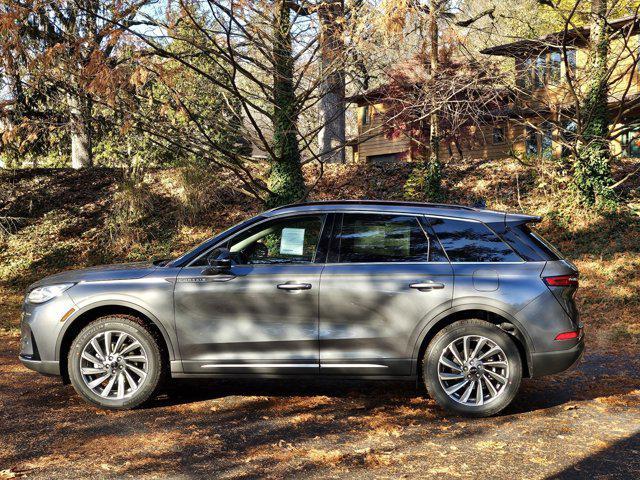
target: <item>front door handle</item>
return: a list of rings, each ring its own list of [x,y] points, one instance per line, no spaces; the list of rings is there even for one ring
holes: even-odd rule
[[[312,288],[312,285],[307,283],[285,283],[281,284],[278,284],[277,287],[279,289],[288,291],[303,290],[308,290]]]
[[[446,286],[442,283],[430,281],[429,281],[428,282],[416,283],[410,285],[410,288],[420,290],[427,290],[442,289]]]

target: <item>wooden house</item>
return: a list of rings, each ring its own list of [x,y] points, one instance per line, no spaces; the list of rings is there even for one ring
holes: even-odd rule
[[[588,84],[587,71],[589,28],[584,27],[546,35],[533,40],[523,40],[484,49],[481,53],[488,56],[500,56],[513,63],[512,95],[506,97],[500,109],[490,116],[472,121],[453,138],[444,138],[440,144],[441,158],[456,157],[495,159],[518,155],[560,157],[563,153],[563,135],[570,135],[575,128],[576,97],[571,90],[580,92]],[[611,146],[613,153],[633,157],[640,157],[640,130],[635,126],[640,124],[640,76],[639,72],[640,36],[636,17],[627,17],[608,22],[613,32],[609,58],[615,69],[610,81],[609,106],[613,127],[626,132]],[[413,159],[415,150],[412,140],[408,135],[390,135],[385,127],[385,111],[390,107],[383,94],[383,87],[351,98],[357,109],[357,135],[347,143],[352,147],[355,161],[378,162]],[[571,84],[566,80],[568,75],[572,80]]]

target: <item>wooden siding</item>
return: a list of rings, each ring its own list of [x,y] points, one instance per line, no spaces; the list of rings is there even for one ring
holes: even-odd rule
[[[367,157],[390,154],[404,154],[408,160],[410,156],[411,143],[409,138],[405,136],[394,138],[390,138],[382,132],[381,126],[383,122],[384,108],[382,104],[369,105],[370,116],[368,125],[363,125],[363,121],[365,110],[365,106],[359,106],[358,117],[358,137],[357,156],[359,161],[367,161]]]
[[[467,158],[474,158],[495,159],[504,158],[510,156],[513,152],[520,153],[524,153],[524,126],[510,122],[498,122],[493,125],[487,125],[470,127],[468,133],[459,137],[457,142],[462,151],[462,157]],[[460,155],[454,141],[443,141],[440,145],[440,155],[443,160],[460,157]],[[494,127],[504,127],[505,141],[497,144],[493,142],[493,131]]]

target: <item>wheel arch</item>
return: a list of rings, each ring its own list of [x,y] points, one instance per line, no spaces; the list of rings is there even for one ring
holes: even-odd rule
[[[81,330],[94,320],[107,315],[126,315],[136,317],[146,328],[156,332],[158,337],[161,341],[160,349],[167,363],[175,359],[175,354],[172,341],[163,325],[158,319],[145,309],[138,306],[124,302],[117,302],[113,303],[102,303],[90,305],[80,310],[68,320],[64,328],[60,333],[56,347],[57,357],[60,367],[60,374],[64,383],[69,383],[69,375],[66,359],[74,338],[79,334]]]
[[[414,349],[414,372],[420,379],[421,371],[421,360],[430,342],[440,330],[457,321],[469,319],[477,319],[484,320],[499,327],[512,337],[518,349],[523,365],[523,373],[527,376],[531,376],[531,369],[532,361],[531,356],[532,348],[530,339],[518,321],[506,312],[491,306],[481,305],[462,305],[450,309],[442,313],[430,321],[423,329]]]

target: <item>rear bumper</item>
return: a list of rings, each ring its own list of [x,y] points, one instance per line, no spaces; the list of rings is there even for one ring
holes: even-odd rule
[[[59,376],[60,374],[60,367],[58,361],[45,361],[33,359],[26,356],[20,355],[19,358],[23,365],[30,369],[35,371],[44,375]]]
[[[578,361],[581,357],[585,349],[584,336],[572,349],[551,352],[531,353],[531,377],[539,377],[562,372],[572,368]]]

